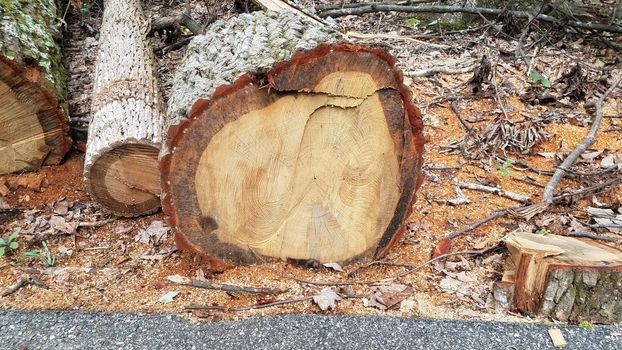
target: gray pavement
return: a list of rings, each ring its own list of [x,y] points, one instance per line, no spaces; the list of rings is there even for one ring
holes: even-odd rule
[[[0,311],[0,349],[116,349],[390,349],[511,349],[524,350],[553,349],[547,330],[550,326],[539,324],[522,324],[478,321],[464,321],[387,317],[299,315],[287,315],[268,317],[255,317],[238,321],[193,323],[177,316],[168,314],[96,313],[56,311],[37,312],[9,311]],[[568,343],[565,349],[622,349],[622,326],[595,326],[591,331],[572,326],[561,326],[562,331]]]

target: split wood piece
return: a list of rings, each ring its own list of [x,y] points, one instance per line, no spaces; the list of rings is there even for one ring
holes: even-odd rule
[[[56,1],[38,1],[16,0],[0,2],[0,174],[24,170],[35,170],[44,165],[58,164],[71,146],[68,127],[65,75],[60,44],[61,35],[56,20],[59,16]]]
[[[587,321],[597,323],[613,323],[622,321],[622,252],[604,244],[588,239],[583,239],[554,235],[543,235],[527,233],[512,233],[504,239],[511,255],[507,258],[503,280],[497,283],[505,290],[514,289],[510,308],[522,312],[541,315],[564,321],[576,322]]]
[[[327,30],[295,15],[283,12],[243,15],[229,23],[215,23],[208,34],[191,43],[183,63],[178,69],[169,106],[169,114],[183,116],[189,105],[202,95],[212,95],[210,100],[198,100],[185,120],[171,127],[161,156],[163,207],[180,247],[192,249],[214,264],[248,264],[260,261],[262,257],[344,263],[383,254],[404,232],[403,220],[411,212],[415,192],[422,179],[419,175],[422,162],[423,141],[419,111],[411,104],[410,92],[402,83],[401,73],[395,69],[393,58],[381,51],[348,44],[326,45],[318,42],[340,39]],[[215,90],[214,82],[229,80],[236,69],[242,72],[266,72],[245,75],[230,85]],[[233,30],[236,26],[254,28],[254,32]],[[285,52],[279,42],[289,43],[289,51]],[[294,53],[296,47],[315,49]],[[285,60],[270,67],[276,58]],[[217,64],[208,65],[213,55]],[[218,59],[232,60],[219,64]]]
[[[91,107],[92,117],[89,127],[84,173],[85,186],[92,198],[112,213],[123,216],[135,216],[156,211],[160,204],[160,177],[157,160],[162,139],[163,107],[154,70],[154,57],[147,36],[150,26],[141,9],[139,0],[105,0],[103,20],[100,32],[100,45],[95,70],[93,103]]]

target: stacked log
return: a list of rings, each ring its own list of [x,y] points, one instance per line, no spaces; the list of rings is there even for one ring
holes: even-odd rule
[[[72,143],[68,133],[68,124],[64,69],[62,62],[60,42],[61,36],[57,20],[60,16],[55,1],[49,0],[32,1],[24,0],[0,1],[0,174],[24,170],[35,170],[44,165],[57,164],[61,161]]]
[[[132,216],[154,212],[159,208],[160,185],[159,181],[158,156],[162,139],[163,106],[154,69],[154,60],[152,48],[147,36],[150,28],[141,8],[139,0],[105,0],[98,55],[96,63],[93,87],[92,116],[89,128],[84,170],[85,185],[92,198],[114,214],[125,216]]]
[[[421,178],[423,139],[419,111],[412,105],[409,90],[403,85],[401,73],[394,67],[394,59],[384,52],[342,42],[343,38],[332,30],[290,13],[256,12],[213,24],[204,35],[197,36],[190,44],[183,62],[178,66],[168,110],[169,119],[168,140],[161,154],[163,208],[176,234],[178,246],[193,250],[214,264],[247,264],[271,258],[345,263],[381,255],[404,233],[403,220],[409,216]]]

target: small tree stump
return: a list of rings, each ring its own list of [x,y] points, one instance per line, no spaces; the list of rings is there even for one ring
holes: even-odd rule
[[[95,67],[93,100],[91,109],[92,117],[89,128],[84,170],[85,187],[92,198],[109,211],[122,216],[133,216],[153,212],[160,207],[160,175],[158,167],[158,156],[162,139],[163,108],[157,80],[154,74],[154,59],[152,49],[148,39],[149,23],[143,13],[139,0],[105,0],[98,55]]]
[[[177,122],[169,128],[167,147],[162,152],[163,205],[180,246],[190,248],[216,263],[254,263],[260,256],[343,263],[384,253],[404,231],[402,222],[411,211],[415,191],[421,180],[422,149],[421,120],[392,58],[384,52],[349,44],[318,44],[343,40],[339,35],[291,13],[265,13],[259,12],[214,24],[205,36],[199,36],[190,45],[183,63],[178,69],[169,106],[169,113]],[[218,88],[218,83],[233,83]]]
[[[499,284],[504,287],[513,286],[513,296],[510,308],[518,311],[550,317],[562,321],[578,322],[585,321],[600,323],[613,323],[622,321],[622,252],[606,245],[593,240],[553,235],[542,235],[527,233],[512,233],[504,240],[511,255],[507,258],[504,276]]]
[[[65,77],[60,44],[61,34],[56,22],[59,16],[55,1],[39,1],[15,0],[11,1],[0,1],[0,174],[23,170],[36,170],[42,165],[58,164],[72,145],[68,132],[68,126]]]

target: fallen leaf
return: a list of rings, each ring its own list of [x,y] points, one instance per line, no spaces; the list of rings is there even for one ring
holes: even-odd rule
[[[588,160],[592,160],[596,158],[604,152],[602,151],[595,151],[591,152],[586,152],[582,154],[581,153],[581,158]]]
[[[78,226],[78,222],[72,222],[68,223],[62,216],[54,215],[52,215],[49,220],[49,224],[52,229],[58,231],[60,231],[67,234],[73,234],[76,230]]]
[[[182,284],[189,284],[191,281],[191,279],[180,275],[175,274],[177,275],[173,275],[167,276],[167,279],[172,282]]]
[[[336,263],[324,263],[323,266],[329,268],[330,268],[336,271],[343,272],[345,272],[344,271],[340,264]]]
[[[121,225],[115,227],[113,231],[113,233],[119,235],[128,233],[133,230],[133,228],[132,226],[126,227],[125,227]]]
[[[556,153],[552,152],[539,152],[537,154],[545,158],[550,159],[554,158],[556,155]]]
[[[168,292],[160,297],[159,300],[161,302],[167,304],[171,303],[176,296],[181,292],[178,291],[170,291],[172,292]]]
[[[333,310],[336,305],[336,301],[342,300],[340,299],[342,298],[329,287],[326,287],[321,290],[321,292],[313,296],[313,300],[323,312],[329,309]]]
[[[158,246],[163,240],[169,231],[169,227],[165,225],[162,221],[156,220],[151,223],[150,226],[145,229],[141,228],[139,233],[135,236],[134,240],[141,243],[146,244],[150,244],[154,246]]]
[[[446,238],[442,239],[442,241],[441,239],[432,252],[432,258],[438,257],[438,256],[449,253],[450,252],[452,247],[452,243],[450,239]]]
[[[399,304],[404,300],[410,297],[415,292],[411,286],[402,284],[392,284],[390,285],[377,287],[376,291],[374,294],[373,299],[385,306],[388,310],[394,307],[399,307]]]
[[[72,202],[65,199],[57,201],[56,201],[53,206],[53,212],[56,214],[65,215],[67,214],[69,209],[73,204],[73,202]]]

